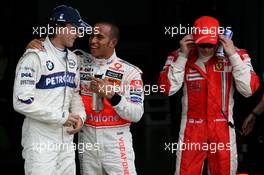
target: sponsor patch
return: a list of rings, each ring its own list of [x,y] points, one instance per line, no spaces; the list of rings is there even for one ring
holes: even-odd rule
[[[121,85],[121,80],[113,79],[115,78],[105,77],[104,80],[106,80],[110,82],[111,84],[119,86]]]
[[[115,78],[116,79],[122,79],[123,78],[123,74],[121,73],[116,72],[109,70],[106,71],[106,76]]]
[[[91,73],[80,73],[80,80],[86,81],[90,81],[92,79],[90,77],[92,76]]]
[[[20,80],[20,85],[34,85],[35,83],[35,81],[33,80]]]
[[[32,76],[33,78],[32,73],[28,72],[22,72],[21,74],[21,78],[32,78]]]
[[[132,91],[131,90],[130,95],[139,96],[140,98],[142,94],[142,90],[141,92],[139,91]]]
[[[87,120],[91,121],[92,122],[116,122],[120,120],[120,117],[118,116],[87,116]]]
[[[231,72],[232,70],[232,68],[231,63],[225,62],[217,62],[219,63],[215,64],[214,68],[214,72]]]
[[[34,72],[30,69],[21,69],[22,71],[20,73],[20,85],[33,85],[35,84],[35,80],[33,76],[34,74]]]
[[[81,66],[80,71],[89,72],[93,72],[93,68],[89,66],[87,67],[82,67]]]
[[[142,92],[143,90],[143,84],[142,80],[132,80],[130,84],[130,92],[133,92],[131,93],[136,92]]]
[[[82,56],[83,60],[82,58],[84,64],[86,65],[91,63],[92,61],[93,60],[87,57]]]
[[[122,66],[123,65],[119,63],[115,63],[114,65],[116,69],[120,69]]]
[[[34,69],[30,67],[21,67],[20,70],[31,71],[31,72],[35,72],[35,69]]]
[[[123,169],[123,170],[122,174],[127,175],[129,175],[130,174],[129,169],[127,157],[126,152],[127,152],[125,142],[123,137],[121,137],[120,136],[119,141],[120,156],[122,163],[121,161]]]
[[[56,73],[55,73],[47,75],[42,75],[39,81],[36,85],[36,88],[39,89],[50,89],[60,87],[64,87],[65,85],[69,87],[74,88],[76,87],[75,80],[75,73],[72,73],[70,72],[65,75],[65,72],[58,72]]]
[[[29,67],[22,67],[24,68],[20,68],[20,72],[17,74],[19,75],[21,80],[34,80],[33,75],[34,77],[35,70]],[[21,86],[22,84],[23,83],[27,83],[26,82],[22,82],[22,83],[21,82],[20,81]]]
[[[82,81],[82,83],[81,82],[80,87],[81,95],[92,95],[92,92],[90,90],[90,85],[87,83],[83,83],[85,81]]]
[[[143,86],[143,84],[142,80],[132,80],[130,84],[131,87],[140,88],[144,87]]]
[[[131,96],[131,101],[133,102],[137,102],[142,103],[142,98],[138,96]]]
[[[46,60],[46,65],[48,70],[50,70],[50,71],[54,69],[54,63],[52,61],[48,60],[47,62]]]
[[[111,60],[106,63],[108,65],[109,65],[114,61],[112,60]]]
[[[69,61],[69,68],[73,69],[76,65],[76,63],[73,59],[69,59],[68,63]]]
[[[117,132],[117,135],[123,135],[125,133],[123,132]]]
[[[123,67],[122,64],[118,63],[114,63],[114,67],[111,67],[110,65],[109,69],[119,72],[124,72],[124,70],[120,69]]]
[[[224,70],[224,63],[218,62],[220,63],[215,64],[215,71],[223,72]]]
[[[194,82],[190,82],[190,90],[193,91],[201,91],[201,86],[200,82],[196,81],[192,81]]]
[[[187,81],[203,80],[204,80],[204,77],[199,73],[191,73],[193,74],[188,74],[186,75]]]
[[[27,104],[31,104],[34,100],[34,99],[35,98],[31,97],[27,99],[21,99],[19,98],[17,99],[23,103]]]

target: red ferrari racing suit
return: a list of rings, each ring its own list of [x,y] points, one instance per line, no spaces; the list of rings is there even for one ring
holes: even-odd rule
[[[228,122],[233,122],[232,111],[234,103],[233,96],[235,84],[237,90],[245,97],[249,97],[256,91],[259,86],[259,80],[252,67],[250,58],[245,50],[237,49],[235,54],[228,58],[212,56],[206,63],[202,63],[199,59],[198,51],[195,49],[189,52],[188,58],[178,50],[169,54],[168,58],[159,78],[159,85],[164,85],[166,90],[166,94],[170,96],[176,93],[183,85],[182,110],[181,126],[179,136],[177,153],[176,170],[175,174],[192,175],[201,174],[204,161],[207,157],[209,166],[210,173],[214,175],[219,175],[236,174],[237,164],[237,157],[235,131],[233,128],[229,127]]]
[[[97,59],[89,54],[79,50],[80,54],[79,54],[81,65],[80,71],[81,77],[81,95],[84,103],[87,116],[84,126],[79,134],[79,144],[85,145],[84,150],[79,150],[79,157],[81,165],[81,171],[82,175],[101,175],[105,173],[112,175],[120,174],[129,175],[133,175],[137,173],[134,164],[134,153],[132,145],[132,137],[130,131],[130,123],[139,121],[143,114],[143,101],[144,97],[143,92],[143,85],[141,77],[142,71],[136,67],[117,57],[115,53],[108,59]],[[120,88],[115,90],[116,94],[111,100],[103,99],[103,104],[104,108],[98,112],[92,110],[92,94],[89,89],[89,85],[91,81],[90,77],[96,74],[102,75],[102,79],[108,80],[114,84],[115,88]]]

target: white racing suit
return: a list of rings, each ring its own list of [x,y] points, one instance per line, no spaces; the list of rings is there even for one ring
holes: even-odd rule
[[[22,131],[22,142],[23,150],[22,154],[25,161],[25,174],[42,175],[49,175],[60,174],[73,175],[76,173],[75,162],[75,155],[73,141],[73,136],[67,133],[68,128],[63,126],[67,119],[70,111],[81,116],[84,122],[86,116],[83,104],[79,92],[79,68],[76,55],[69,50],[61,51],[54,47],[48,38],[44,42],[45,52],[34,50],[27,50],[18,63],[16,71],[16,76],[14,84],[13,101],[14,109],[20,113],[26,116],[24,120]]]
[[[80,71],[81,77],[81,95],[84,103],[87,116],[87,119],[84,126],[79,134],[79,145],[83,143],[83,149],[79,151],[79,156],[81,167],[81,171],[82,175],[101,175],[105,174],[112,175],[135,175],[136,173],[134,162],[135,157],[132,145],[132,137],[130,131],[130,123],[139,121],[143,114],[143,102],[144,98],[143,91],[143,85],[141,76],[142,72],[136,67],[117,57],[115,53],[108,59],[96,59],[91,55],[79,50],[81,65]],[[103,99],[103,109],[99,112],[92,111],[92,94],[89,90],[90,76],[94,76],[96,74],[101,74],[103,79],[112,82],[117,89],[115,94],[111,100]]]

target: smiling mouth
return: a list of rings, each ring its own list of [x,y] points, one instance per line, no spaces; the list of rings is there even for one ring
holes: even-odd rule
[[[90,48],[91,50],[95,50],[99,48],[98,47],[92,46]]]

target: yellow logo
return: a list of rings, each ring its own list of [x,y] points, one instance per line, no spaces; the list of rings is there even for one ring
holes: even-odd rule
[[[216,71],[223,71],[224,70],[224,66],[223,63],[217,63],[215,66]]]

